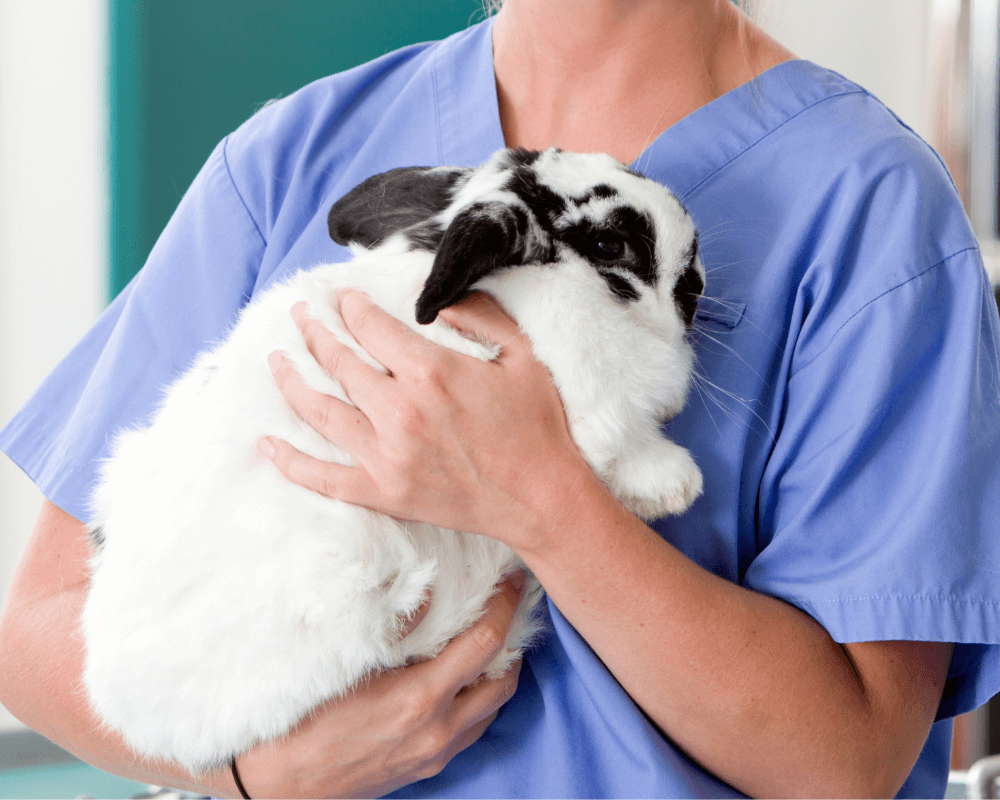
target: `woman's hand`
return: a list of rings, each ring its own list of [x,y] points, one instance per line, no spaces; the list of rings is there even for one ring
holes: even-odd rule
[[[340,296],[340,312],[349,331],[390,374],[384,374],[362,361],[319,322],[304,317],[299,307],[294,314],[309,348],[319,364],[340,382],[353,406],[307,387],[288,358],[272,353],[271,362],[277,385],[293,409],[311,426],[353,456],[358,466],[352,467],[312,459],[285,442],[269,437],[260,446],[287,478],[317,492],[394,516],[492,536],[517,549],[539,547],[541,508],[551,514],[550,485],[593,477],[571,438],[560,399],[546,367],[535,359],[528,341],[492,299],[479,293],[442,312],[445,321],[464,333],[499,344],[502,352],[494,362],[485,362],[430,343],[357,292],[345,291]]]
[[[274,353],[270,360],[278,387],[300,417],[355,458],[355,468],[318,460],[273,437],[261,441],[261,448],[288,479],[317,492],[401,518],[424,521],[455,529],[492,533],[502,521],[507,532],[520,530],[511,505],[526,509],[526,465],[542,453],[566,452],[586,468],[569,435],[560,400],[546,368],[538,362],[516,324],[486,295],[474,296],[441,315],[462,332],[503,345],[498,360],[487,363],[432,344],[374,305],[364,294],[350,291],[341,294],[339,309],[349,331],[389,373],[382,373],[361,360],[322,324],[305,316],[300,305],[292,313],[316,362],[338,380],[354,406],[308,388],[289,359]],[[250,796],[301,795],[376,796],[437,773],[457,753],[478,739],[516,688],[519,665],[500,681],[476,680],[502,647],[524,581],[520,573],[517,587],[507,582],[480,622],[451,642],[436,659],[376,676],[347,699],[330,703],[284,741],[267,745],[241,757],[237,767]]]
[[[498,594],[491,600],[481,620],[451,642],[435,659],[376,675],[343,699],[331,701],[282,739],[255,748],[238,758],[238,771],[250,797],[377,797],[413,782],[436,775],[456,754],[478,740],[516,689],[520,660],[500,680],[479,678],[503,646],[523,590],[524,576],[519,572],[502,583]]]
[[[480,736],[516,688],[519,664],[499,680],[478,679],[502,648],[522,594],[523,575],[516,573],[503,582],[479,621],[449,644],[436,659],[374,676],[351,694],[318,710],[287,736],[239,756],[238,771],[250,796],[279,797],[375,796],[439,771],[449,759]],[[88,592],[89,561],[93,556],[86,525],[46,500],[0,615],[0,697],[16,717],[87,762],[133,780],[215,796],[238,795],[229,767],[201,775],[188,775],[176,763],[141,758],[97,718],[81,688],[84,657],[79,617]],[[404,627],[411,630],[419,623],[420,611]]]
[[[476,297],[447,312],[448,322],[504,345],[498,362],[484,363],[432,346],[354,293],[341,301],[342,317],[364,348],[394,373],[388,377],[366,366],[313,322],[302,326],[314,356],[338,378],[358,410],[305,388],[287,362],[277,363],[278,384],[298,414],[357,458],[357,468],[323,464],[274,441],[274,461],[293,481],[392,514],[491,535],[509,544],[521,555],[557,606],[650,719],[703,768],[750,796],[830,794],[841,796],[894,796],[914,765],[935,717],[951,656],[951,645],[931,642],[865,642],[840,645],[807,614],[781,601],[746,589],[701,568],[621,507],[588,470],[582,470],[552,383],[514,327],[491,301]]]

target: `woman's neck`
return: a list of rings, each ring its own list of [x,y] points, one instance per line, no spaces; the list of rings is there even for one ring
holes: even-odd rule
[[[629,164],[663,131],[686,115],[793,55],[761,32],[727,0],[506,0],[495,22],[493,33],[494,60],[502,123],[507,144],[535,149],[557,146],[570,150],[606,152]]]

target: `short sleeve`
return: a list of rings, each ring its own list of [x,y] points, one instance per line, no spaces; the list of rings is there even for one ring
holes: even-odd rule
[[[433,64],[442,45],[430,43],[406,47],[348,71],[323,78],[258,111],[215,149],[183,198],[139,274],[0,434],[0,446],[54,503],[85,522],[98,465],[119,428],[144,424],[158,405],[165,388],[190,367],[198,353],[222,341],[250,297],[296,271],[346,259],[350,252],[330,239],[325,218],[331,203],[370,175],[406,164],[436,165],[439,148]],[[482,52],[483,63],[491,63],[487,25],[449,40],[453,53]],[[489,115],[473,114],[479,126],[466,124],[466,139],[487,148],[495,139],[477,134]],[[418,135],[399,137],[404,128]]]
[[[860,307],[796,367],[788,379],[780,426],[761,484],[758,507],[761,550],[744,576],[747,586],[792,602],[818,620],[837,641],[914,640],[957,642],[940,716],[949,716],[984,703],[998,688],[996,647],[986,645],[1000,641],[1000,537],[996,536],[1000,511],[1000,339],[996,309],[977,249],[970,247],[892,287]]]
[[[266,243],[229,175],[225,141],[217,147],[185,195],[140,273],[107,309],[95,325],[57,367],[0,434],[0,447],[28,474],[50,500],[80,520],[87,522],[89,499],[101,459],[106,456],[115,429],[142,423],[159,404],[164,386],[189,367],[197,353],[223,337],[252,292]]]

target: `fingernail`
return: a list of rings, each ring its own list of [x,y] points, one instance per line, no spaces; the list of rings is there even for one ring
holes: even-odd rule
[[[357,289],[349,287],[343,287],[338,289],[336,293],[338,303],[338,307],[345,297],[352,294],[365,295],[365,293]]]
[[[279,351],[273,351],[267,357],[267,361],[272,373],[277,371],[281,364],[283,357]]]
[[[270,459],[275,458],[275,449],[272,441],[270,437],[264,437],[258,441],[258,450]]]
[[[298,323],[306,316],[306,304],[303,300],[296,303],[291,307],[290,312],[293,319]]]

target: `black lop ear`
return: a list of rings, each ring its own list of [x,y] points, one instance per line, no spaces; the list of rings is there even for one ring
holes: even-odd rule
[[[438,249],[431,271],[416,305],[416,321],[421,324],[429,324],[435,320],[439,312],[471,294],[471,287],[480,279],[503,268],[525,263],[526,248],[527,216],[523,210],[501,203],[478,203],[470,206],[459,213],[449,226]]]
[[[405,167],[374,175],[358,185],[333,205],[328,215],[329,234],[336,243],[343,245],[353,241],[369,248],[379,244],[393,234],[414,224],[423,222],[444,210],[451,203],[453,187],[468,170],[460,168],[446,169],[427,167]]]

